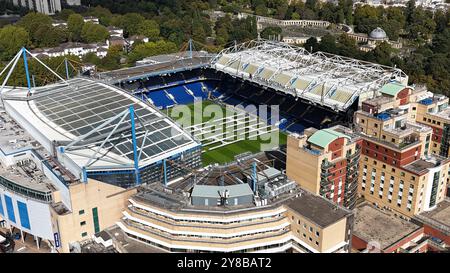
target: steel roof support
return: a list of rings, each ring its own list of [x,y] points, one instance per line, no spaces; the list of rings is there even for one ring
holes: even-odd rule
[[[135,128],[135,114],[134,107],[131,105],[129,108],[130,119],[131,121],[132,141],[133,149],[134,161],[135,175],[136,185],[139,185],[140,183],[139,170],[139,165],[137,149],[136,131]]]

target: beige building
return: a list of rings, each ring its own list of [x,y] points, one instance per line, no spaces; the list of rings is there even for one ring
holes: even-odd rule
[[[127,208],[123,214],[123,219],[117,224],[124,233],[131,238],[163,252],[294,252],[307,253],[330,252],[347,252],[350,239],[352,220],[351,213],[340,208],[334,208],[333,204],[319,197],[305,192],[296,197],[289,198],[262,206],[256,206],[252,204],[247,206],[213,207],[192,206],[188,204],[181,204],[176,209],[167,203],[163,205],[148,193],[143,192],[129,198]]]
[[[360,170],[360,180],[358,192],[368,201],[382,207],[388,208],[408,217],[413,216],[424,211],[432,210],[440,202],[444,200],[446,191],[446,183],[448,175],[449,159],[430,153],[430,147],[433,132],[432,128],[415,121],[422,118],[420,105],[416,102],[419,97],[420,91],[400,84],[388,83],[380,90],[381,96],[362,102],[362,108],[355,113],[355,130],[363,137]]]
[[[286,172],[288,177],[297,182],[299,186],[314,194],[320,195],[336,203],[352,209],[356,201],[356,192],[358,175],[360,150],[359,138],[346,128],[341,126],[337,126],[329,129],[320,130],[316,130],[312,128],[305,130],[305,134],[301,136],[296,134],[288,136]]]

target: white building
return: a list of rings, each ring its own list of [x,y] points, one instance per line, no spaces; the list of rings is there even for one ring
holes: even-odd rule
[[[91,16],[85,16],[87,17],[83,17],[83,19],[85,23],[90,22],[95,24],[99,24],[99,19],[95,17]]]
[[[49,15],[53,15],[57,12],[61,11],[61,1],[59,0],[12,0],[12,2],[15,6],[19,6],[27,8],[31,10]]]
[[[81,4],[81,0],[65,0],[66,4],[72,6],[80,6]]]
[[[77,56],[81,58],[89,53],[94,53],[100,58],[106,57],[109,46],[105,43],[94,44],[74,43],[65,43],[57,47],[52,48],[36,49],[32,51],[32,53],[43,57],[58,57],[70,55]]]

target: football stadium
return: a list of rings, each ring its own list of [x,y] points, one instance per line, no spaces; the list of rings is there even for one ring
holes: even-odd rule
[[[2,99],[5,111],[24,128],[72,173],[80,180],[91,178],[127,188],[133,185],[157,181],[168,181],[194,169],[212,164],[226,164],[253,153],[283,148],[289,132],[302,132],[305,127],[325,128],[339,124],[350,124],[360,99],[376,96],[383,85],[393,81],[407,83],[407,76],[398,69],[322,53],[311,54],[302,48],[290,46],[280,42],[257,40],[230,47],[215,55],[200,51],[192,51],[152,57],[145,60],[146,64],[100,74],[99,79],[80,77],[65,79],[59,76],[60,82],[40,87],[19,88],[14,87],[4,90]],[[19,52],[11,62],[13,66],[23,54]]]
[[[274,41],[258,40],[232,46],[216,54],[199,51],[189,51],[146,58],[133,67],[87,76],[63,77],[49,68],[24,47],[0,73],[2,78],[0,124],[0,219],[6,219],[10,231],[19,230],[22,235],[31,234],[39,248],[44,240],[52,251],[71,252],[81,251],[80,243],[92,237],[99,238],[108,227],[124,237],[123,245],[128,245],[130,241],[163,251],[176,252],[226,251],[231,252],[285,251],[292,248],[298,252],[333,252],[348,251],[352,214],[344,208],[337,208],[331,201],[305,193],[286,173],[287,143],[289,133],[301,133],[310,126],[318,129],[352,124],[353,114],[361,105],[361,100],[378,96],[383,87],[394,82],[406,84],[407,76],[398,69],[322,53],[310,53],[301,48]],[[33,86],[27,64],[29,56],[45,67],[59,80],[43,86]],[[19,59],[23,59],[28,86],[22,87],[7,85]],[[316,232],[317,238],[306,240],[294,231],[293,225],[304,218]],[[334,231],[339,226],[339,238],[332,242],[326,239]],[[198,228],[212,228],[206,234]],[[309,208],[320,207],[321,214]],[[179,230],[180,222],[188,225]]]
[[[305,127],[325,128],[339,124],[351,124],[354,112],[357,108],[360,100],[375,96],[384,84],[394,81],[403,83],[407,82],[407,77],[401,70],[320,52],[312,54],[302,48],[268,40],[257,40],[230,47],[215,55],[199,52],[181,55],[169,55],[150,60],[150,64],[127,69],[103,73],[101,78],[130,92],[143,101],[156,107],[181,124],[187,124],[184,128],[200,141],[203,146],[202,157],[204,165],[233,161],[239,154],[249,152],[253,153],[259,151],[260,145],[275,139],[277,146],[285,144],[287,132],[302,132]],[[220,106],[219,118],[212,118],[207,108],[212,105]],[[187,106],[191,112],[181,115],[181,106]]]

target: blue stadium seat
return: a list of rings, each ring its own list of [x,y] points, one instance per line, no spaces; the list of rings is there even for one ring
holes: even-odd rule
[[[174,87],[166,89],[168,93],[172,95],[175,99],[175,101],[179,104],[189,104],[194,102],[194,97],[188,93],[184,87],[184,86],[178,86]]]
[[[295,123],[291,125],[287,128],[288,131],[298,133],[302,133],[304,130],[304,126],[298,123]]]
[[[191,83],[186,85],[187,88],[192,91],[195,97],[198,97],[207,98],[207,92],[205,92],[203,91],[203,87],[202,83],[198,82],[194,82],[196,83]]]
[[[169,98],[164,91],[165,90],[159,90],[157,91],[149,92],[146,94],[148,98],[150,98],[157,107],[160,107],[164,109],[170,106],[174,105],[174,101]]]

